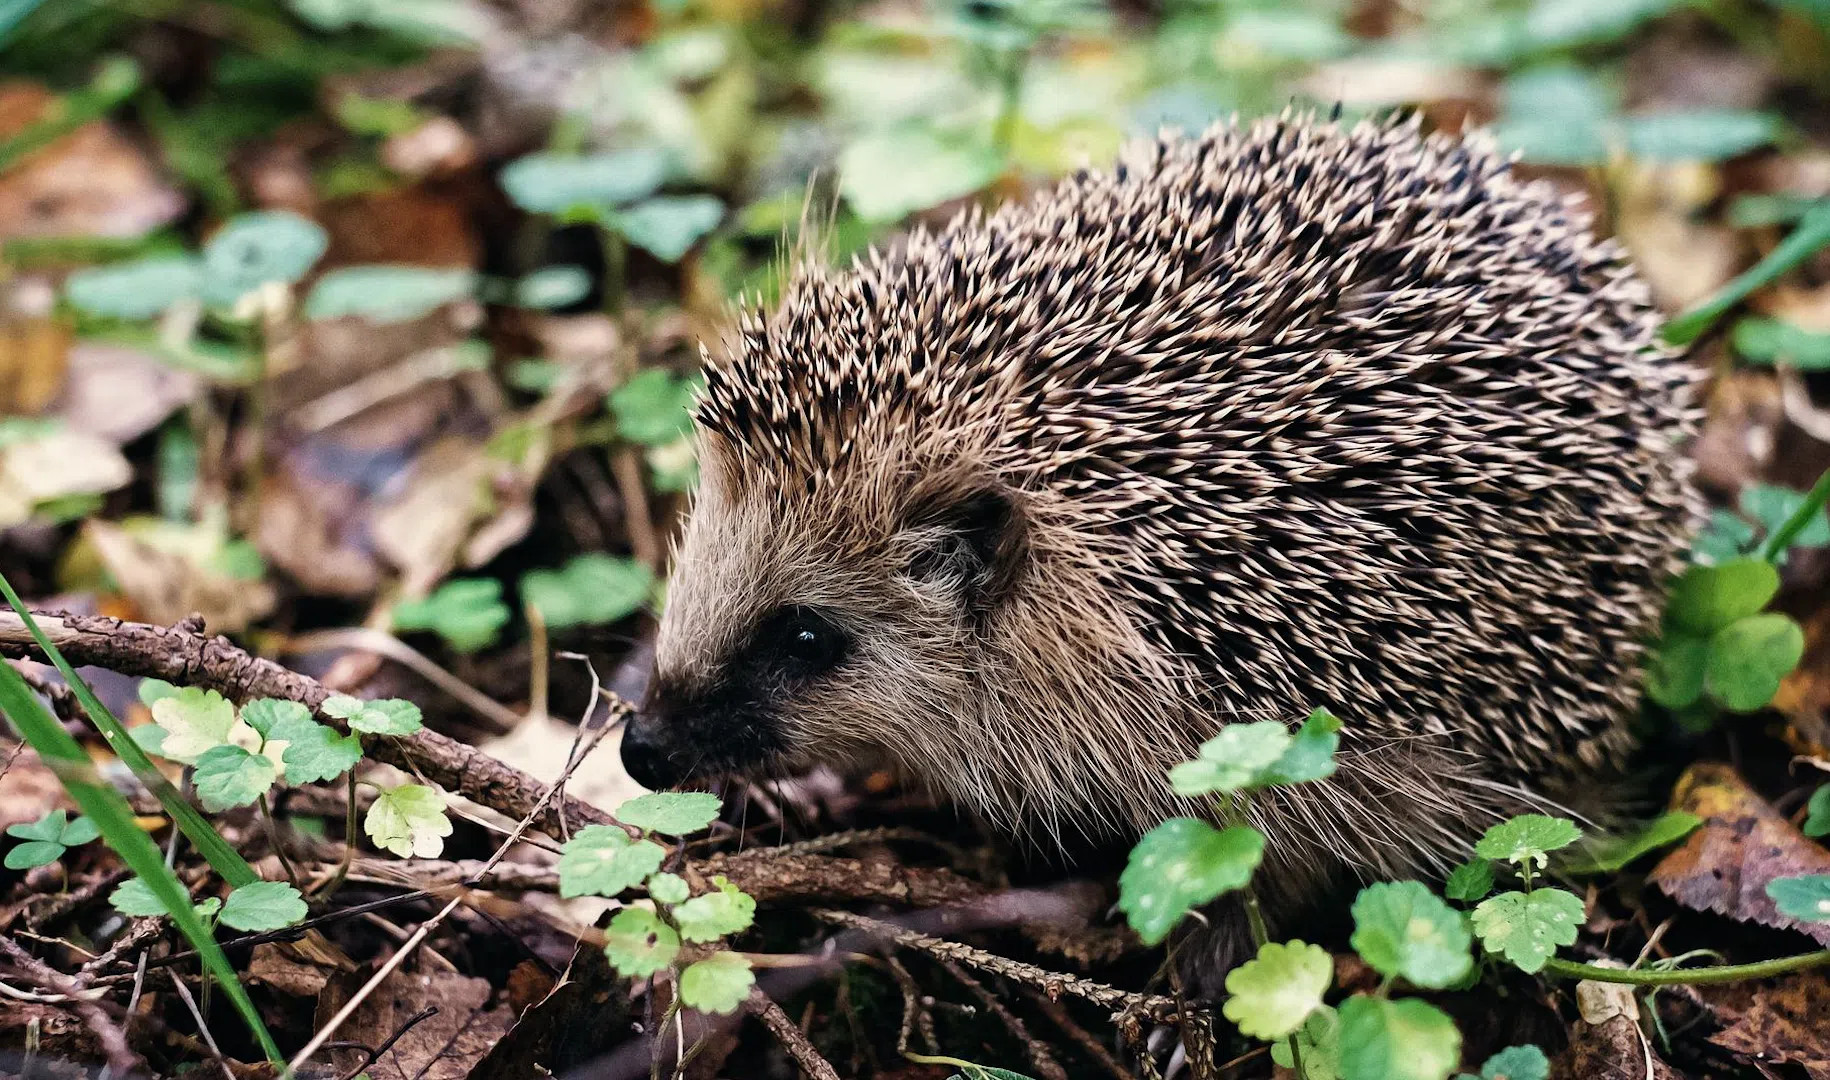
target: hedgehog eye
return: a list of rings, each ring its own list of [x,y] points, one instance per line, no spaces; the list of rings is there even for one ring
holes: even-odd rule
[[[845,633],[822,614],[807,608],[796,607],[783,610],[769,620],[773,625],[769,636],[781,659],[798,674],[805,676],[820,674],[835,666],[843,659],[848,643]]]

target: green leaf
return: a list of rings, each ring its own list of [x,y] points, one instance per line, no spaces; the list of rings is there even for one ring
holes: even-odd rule
[[[1529,893],[1511,891],[1489,898],[1476,907],[1472,916],[1473,927],[1487,951],[1502,955],[1528,974],[1538,971],[1558,948],[1574,943],[1584,916],[1584,902],[1573,894],[1558,888],[1539,888]]]
[[[948,141],[928,126],[909,125],[867,134],[844,148],[838,159],[840,191],[859,217],[869,222],[894,223],[910,214],[978,191],[996,178],[1003,166],[1002,156],[988,143]]]
[[[563,846],[558,866],[561,896],[565,898],[587,895],[614,897],[640,883],[659,868],[665,856],[665,849],[649,840],[633,840],[622,829],[607,825],[586,825]]]
[[[330,271],[317,282],[304,305],[303,314],[312,321],[355,316],[381,325],[422,318],[447,304],[473,297],[479,280],[472,270],[411,266],[367,265],[346,267]]]
[[[652,569],[635,560],[591,552],[571,559],[561,571],[531,571],[520,580],[523,598],[537,609],[549,628],[562,629],[580,625],[600,625],[615,622],[640,610],[655,586]]]
[[[1448,898],[1463,902],[1472,902],[1486,896],[1493,888],[1495,881],[1492,863],[1485,859],[1473,859],[1459,866],[1450,874],[1445,884],[1444,893]]]
[[[1739,501],[1741,511],[1759,523],[1768,535],[1775,533],[1796,513],[1805,507],[1808,497],[1806,493],[1771,484],[1752,484],[1742,490]],[[1812,512],[1803,528],[1794,535],[1789,546],[1811,548],[1830,546],[1830,519],[1821,506]]]
[[[201,294],[203,276],[200,262],[192,256],[153,256],[128,262],[88,268],[72,273],[65,283],[66,296],[72,305],[90,315],[131,320],[152,319],[179,302],[196,298]]]
[[[167,759],[192,765],[208,750],[229,744],[230,733],[236,721],[234,706],[214,690],[184,687],[171,696],[157,701],[152,706],[154,721],[167,732],[160,751]]]
[[[547,153],[527,155],[512,162],[500,173],[500,185],[516,205],[527,212],[561,215],[577,210],[621,205],[651,195],[666,180],[669,170],[668,154],[660,149],[642,148],[582,156],[570,156]]]
[[[1338,1011],[1324,1004],[1317,1008],[1293,1036],[1302,1060],[1304,1080],[1341,1080]],[[1295,1061],[1290,1038],[1273,1042],[1271,1055],[1275,1063],[1287,1069],[1294,1069]]]
[[[167,908],[158,895],[140,877],[132,877],[122,882],[110,895],[110,904],[117,912],[132,917],[161,917],[168,914]]]
[[[1615,97],[1597,77],[1572,65],[1538,67],[1509,77],[1502,86],[1502,115],[1493,128],[1493,136],[1503,150],[1520,152],[1525,159],[1536,163],[1559,165],[1588,165],[1606,161],[1609,151],[1609,129],[1615,109]]]
[[[1427,1003],[1413,999],[1393,1001],[1356,994],[1340,1006],[1340,1060],[1342,1076],[1359,1080],[1444,1080],[1459,1063],[1461,1037],[1450,1017]]]
[[[282,728],[295,729],[301,722],[310,723],[310,711],[305,705],[294,701],[270,698],[260,698],[248,702],[240,709],[240,717],[265,739],[287,739],[275,732]]]
[[[1765,891],[1781,913],[1791,918],[1807,922],[1830,922],[1830,875],[1811,875],[1776,879],[1768,882]]]
[[[1288,785],[1322,779],[1332,775],[1336,768],[1335,755],[1339,747],[1342,722],[1325,708],[1316,708],[1307,718],[1282,756],[1258,777],[1256,783],[1260,785]]]
[[[1821,838],[1830,835],[1830,782],[1819,787],[1810,798],[1807,804],[1807,814],[1801,829],[1805,835],[1812,838]]]
[[[30,840],[19,844],[8,850],[3,861],[6,868],[17,870],[26,870],[50,864],[59,860],[67,849],[64,845],[55,842],[39,840]]]
[[[1546,865],[1549,853],[1574,843],[1581,838],[1581,831],[1574,823],[1566,819],[1537,814],[1527,814],[1513,817],[1488,829],[1476,846],[1476,853],[1483,858],[1519,864],[1530,864],[1540,868]]]
[[[1280,760],[1295,740],[1282,722],[1266,720],[1247,724],[1226,725],[1218,735],[1202,744],[1197,760],[1176,765],[1169,774],[1173,789],[1181,796],[1197,796],[1215,792],[1232,792],[1249,786]]]
[[[1707,638],[1675,631],[1667,631],[1660,640],[1648,666],[1646,688],[1648,696],[1659,705],[1673,710],[1685,708],[1701,699],[1710,655],[1710,646]]]
[[[136,692],[138,698],[149,710],[160,700],[178,695],[180,689],[170,682],[153,678],[145,678],[139,683]]]
[[[609,395],[608,404],[621,438],[646,446],[668,445],[690,432],[692,424],[691,410],[698,385],[697,380],[684,379],[662,369],[650,368],[641,371]]]
[[[1711,639],[1704,679],[1705,692],[1725,707],[1736,712],[1753,712],[1767,705],[1777,693],[1783,678],[1795,669],[1804,654],[1803,629],[1788,615],[1775,612],[1744,617],[1720,631]]]
[[[679,904],[672,913],[682,939],[693,942],[708,942],[746,929],[752,924],[756,905],[754,899],[723,877],[719,876],[712,880],[719,891],[698,896]]]
[[[406,601],[396,605],[391,616],[394,627],[402,631],[430,630],[436,633],[458,652],[467,654],[495,644],[503,627],[511,620],[511,612],[502,597],[502,583],[494,578],[461,578],[448,581],[424,599]]]
[[[1668,846],[1687,836],[1701,824],[1701,817],[1682,811],[1669,811],[1652,820],[1634,833],[1601,838],[1578,858],[1562,868],[1571,874],[1613,873],[1651,852]]]
[[[1752,549],[1757,533],[1752,524],[1738,514],[1722,508],[1716,508],[1711,511],[1708,521],[1693,542],[1690,560],[1708,565],[1718,564],[1741,557]]]
[[[680,950],[680,939],[677,933],[648,909],[631,907],[618,911],[606,928],[604,952],[612,967],[625,978],[642,978],[664,969],[672,963]]]
[[[6,830],[7,835],[18,839],[47,842],[62,845],[67,823],[67,814],[62,809],[53,809],[47,811],[36,821],[11,825]]]
[[[319,708],[327,715],[344,719],[352,731],[380,735],[407,736],[422,729],[422,714],[418,707],[411,702],[400,699],[379,699],[366,701],[345,695],[332,695]]]
[[[677,262],[703,237],[718,225],[724,215],[724,204],[711,195],[657,196],[616,214],[614,221],[616,227],[631,243],[648,251],[664,262]]]
[[[1245,885],[1263,857],[1264,837],[1254,829],[1238,825],[1220,831],[1202,820],[1174,817],[1146,833],[1132,850],[1121,878],[1119,906],[1145,944],[1159,944],[1191,908],[1207,903],[1222,894]]]
[[[287,782],[295,784],[322,782],[336,778],[354,766],[363,757],[360,736],[353,734],[345,735],[310,718],[307,714],[294,719],[285,720],[275,726],[273,738],[286,744],[281,756]]]
[[[1550,1073],[1550,1063],[1543,1051],[1535,1045],[1521,1045],[1508,1047],[1491,1056],[1481,1067],[1480,1077],[1484,1080],[1548,1080]]]
[[[327,249],[328,237],[324,229],[312,221],[286,211],[265,211],[235,216],[209,239],[203,250],[203,294],[208,303],[230,306],[252,291],[272,282],[290,284],[303,278]]]
[[[1255,958],[1231,971],[1224,982],[1228,995],[1223,1012],[1245,1035],[1268,1040],[1283,1037],[1297,1030],[1322,1001],[1333,975],[1333,959],[1325,949],[1296,940],[1281,944],[1273,942],[1262,945]]]
[[[1737,156],[1775,141],[1782,132],[1782,124],[1774,114],[1749,110],[1719,109],[1668,110],[1631,117],[1622,122],[1625,143],[1630,153],[1643,159],[1669,161],[1717,161]]]
[[[704,792],[657,792],[634,797],[621,804],[612,815],[623,823],[647,831],[672,836],[686,836],[704,829],[717,819],[723,803],[717,795]]]
[[[231,891],[220,911],[220,922],[235,929],[250,932],[275,930],[290,926],[304,919],[308,911],[306,903],[297,889],[284,882],[260,881],[244,885]]]
[[[195,789],[205,809],[214,812],[252,804],[272,786],[278,775],[276,764],[264,755],[253,753],[238,745],[225,745],[212,748],[200,756],[195,764],[193,778]]]
[[[1674,585],[1667,606],[1667,619],[1684,632],[1706,637],[1744,617],[1760,612],[1778,592],[1779,578],[1775,568],[1763,559],[1740,558],[1714,566],[1691,566]]]
[[[1465,978],[1471,969],[1470,933],[1462,916],[1418,881],[1376,883],[1361,890],[1352,907],[1355,929],[1350,943],[1365,961],[1382,974],[1404,978],[1417,986],[1433,988],[1449,987]]]
[[[580,302],[591,292],[592,278],[582,267],[574,265],[556,265],[539,269],[515,282],[514,303],[520,307],[541,310],[552,310],[566,307]]]
[[[1792,324],[1758,316],[1746,316],[1737,321],[1732,336],[1734,350],[1745,362],[1756,365],[1789,367],[1801,371],[1830,370],[1830,333],[1807,330]]]
[[[687,899],[689,895],[689,888],[684,879],[673,873],[661,872],[653,875],[647,881],[646,886],[652,899],[661,904],[677,904]]]
[[[749,962],[734,952],[720,951],[687,967],[680,975],[679,990],[683,1004],[703,1012],[725,1014],[735,1011],[745,999],[754,983],[754,975]]]
[[[1830,199],[1819,203],[1806,213],[1794,230],[1753,267],[1730,282],[1709,299],[1681,314],[1666,324],[1663,334],[1666,341],[1675,345],[1687,344],[1697,338],[1720,317],[1754,292],[1768,285],[1830,243]]]
[[[64,825],[59,842],[66,847],[77,847],[97,839],[100,834],[99,828],[93,820],[84,815],[79,815]]]
[[[443,793],[425,785],[405,784],[392,789],[382,789],[364,818],[364,831],[376,845],[401,857],[435,858],[443,851],[443,838],[452,834],[453,826],[446,816],[446,802]]]

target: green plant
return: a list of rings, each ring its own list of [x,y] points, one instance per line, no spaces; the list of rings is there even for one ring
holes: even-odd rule
[[[535,608],[549,628],[560,629],[583,625],[600,625],[615,622],[640,610],[657,588],[652,569],[634,560],[597,553],[576,556],[559,570],[532,570],[521,578],[521,597]]]
[[[23,841],[7,851],[4,861],[5,868],[18,870],[35,868],[59,861],[68,849],[89,843],[101,834],[92,820],[82,815],[69,820],[63,810],[49,810],[35,822],[14,824],[6,830],[7,835]]]

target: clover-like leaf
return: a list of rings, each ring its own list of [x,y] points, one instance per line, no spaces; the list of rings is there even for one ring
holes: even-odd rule
[[[281,757],[287,782],[298,784],[328,781],[342,775],[362,758],[361,738],[355,734],[345,735],[328,726],[311,719],[307,711],[276,723],[271,738],[276,742],[285,742]]]
[[[1518,1045],[1505,1048],[1488,1058],[1481,1068],[1479,1080],[1548,1080],[1550,1072],[1550,1063],[1543,1051],[1535,1045]]]
[[[686,1005],[703,1012],[724,1014],[735,1011],[747,996],[754,983],[754,975],[749,961],[733,952],[720,951],[687,967],[681,974],[679,984],[681,999]]]
[[[282,929],[305,919],[308,908],[298,889],[287,883],[272,881],[254,881],[232,890],[220,909],[220,921],[235,929],[252,932]]]
[[[302,310],[308,319],[317,320],[355,316],[372,323],[394,323],[418,319],[447,304],[473,296],[478,283],[475,273],[467,269],[393,265],[365,265],[340,268],[326,273],[313,288]]]
[[[1147,832],[1133,848],[1120,881],[1120,905],[1133,928],[1148,945],[1161,942],[1190,909],[1246,884],[1262,858],[1265,838],[1254,829],[1240,825],[1220,830],[1199,819],[1173,818]]]
[[[1584,915],[1584,905],[1580,898],[1562,889],[1540,888],[1529,893],[1512,891],[1488,898],[1475,908],[1472,917],[1474,929],[1488,952],[1501,955],[1526,972],[1538,972],[1558,948],[1574,943]]]
[[[1653,701],[1668,709],[1682,709],[1698,701],[1703,696],[1705,675],[1709,661],[1710,649],[1709,640],[1701,636],[1670,630],[1663,635],[1651,657],[1646,672],[1646,692]]]
[[[612,967],[625,978],[646,977],[669,966],[678,954],[681,941],[677,933],[647,909],[630,907],[618,911],[606,928],[604,951]]]
[[[1706,637],[1740,619],[1761,611],[1779,590],[1778,572],[1765,560],[1754,558],[1738,558],[1712,566],[1693,566],[1687,569],[1673,587],[1667,606],[1668,621],[1689,634]]]
[[[502,596],[502,582],[493,578],[461,578],[446,582],[426,598],[402,603],[393,608],[392,621],[397,630],[429,630],[435,632],[459,653],[471,653],[494,643],[511,618],[511,613]]]
[[[529,212],[559,215],[585,208],[599,208],[623,204],[652,194],[665,180],[670,167],[667,153],[659,149],[639,148],[592,155],[531,154],[517,159],[503,169],[498,180],[515,205]]]
[[[153,256],[122,263],[86,268],[71,274],[65,283],[66,295],[72,305],[91,315],[132,320],[152,319],[178,303],[199,296],[202,288],[203,274],[200,262],[190,255],[175,256]]]
[[[1336,768],[1335,756],[1339,747],[1342,722],[1325,708],[1316,708],[1308,717],[1280,758],[1262,772],[1255,782],[1260,785],[1287,785],[1322,779],[1332,775]]]
[[[633,244],[646,250],[667,264],[677,262],[704,236],[717,226],[724,216],[724,204],[712,195],[662,196],[646,200],[616,214],[614,220],[617,229]]]
[[[650,368],[639,372],[608,396],[607,403],[620,435],[627,440],[646,446],[660,446],[672,443],[691,431],[691,408],[699,383],[695,380],[682,378],[662,369]]]
[[[1768,882],[1765,890],[1780,912],[1794,919],[1807,922],[1830,922],[1830,875],[1809,875],[1774,879]]]
[[[1361,890],[1352,907],[1355,929],[1351,938],[1352,947],[1376,970],[1388,976],[1400,976],[1421,987],[1443,988],[1465,979],[1472,966],[1470,933],[1462,916],[1420,882],[1411,881],[1377,883]]]
[[[659,868],[665,856],[665,849],[649,840],[633,840],[622,829],[607,825],[586,825],[564,845],[558,865],[561,896],[567,898],[586,895],[615,896],[640,883]]]
[[[303,278],[328,247],[328,235],[320,225],[287,211],[266,211],[237,215],[210,238],[203,250],[203,296],[209,303],[228,306],[264,285],[275,282],[289,284]]]
[[[279,770],[273,761],[263,754],[254,753],[238,745],[230,744],[214,747],[198,757],[194,769],[193,780],[196,791],[205,809],[214,812],[250,805],[267,792],[277,778]]]
[[[295,725],[300,722],[310,722],[310,710],[300,702],[269,698],[261,698],[247,702],[240,711],[241,719],[247,723],[264,738],[285,740],[286,736],[274,734],[276,728],[287,724]]]
[[[7,835],[25,841],[8,850],[3,863],[9,869],[22,870],[50,864],[61,858],[68,848],[79,846],[97,838],[99,831],[93,822],[84,815],[68,820],[63,810],[55,809],[47,812],[34,822],[14,824],[6,829]]]
[[[562,570],[533,570],[521,578],[522,597],[535,607],[549,628],[562,629],[580,625],[600,625],[615,622],[639,611],[653,590],[655,582],[653,571],[644,562],[598,553],[589,553],[572,558]]]
[[[446,816],[446,800],[442,793],[426,785],[404,784],[395,788],[382,790],[363,819],[365,832],[376,845],[401,857],[435,858],[443,851],[443,838],[452,834],[453,826]]]
[[[691,893],[684,879],[673,873],[661,872],[651,875],[646,884],[650,896],[658,903],[673,905],[686,900]]]
[[[1476,853],[1483,858],[1542,868],[1547,864],[1549,852],[1568,846],[1581,838],[1581,830],[1567,819],[1538,814],[1527,814],[1513,817],[1488,829],[1476,845]]]
[[[1786,614],[1775,612],[1743,617],[1717,632],[1710,640],[1708,659],[1704,674],[1704,687],[1710,696],[1727,708],[1737,712],[1753,712],[1767,705],[1778,691],[1781,681],[1796,667],[1804,652],[1804,634],[1799,624]]]
[[[1806,836],[1816,838],[1830,836],[1830,782],[1818,787],[1807,803],[1807,813],[1801,828]]]
[[[422,726],[422,714],[418,707],[411,702],[399,699],[362,700],[346,695],[334,695],[325,700],[320,707],[325,714],[345,720],[352,731],[380,735],[406,736],[419,731]]]
[[[1228,996],[1222,1011],[1247,1035],[1267,1040],[1280,1038],[1296,1031],[1320,1004],[1333,976],[1333,957],[1323,948],[1295,940],[1285,943],[1270,942],[1260,948],[1255,958],[1232,970],[1224,981]]]
[[[170,696],[157,700],[151,707],[155,721],[166,733],[161,749],[163,757],[186,764],[194,764],[202,754],[213,748],[230,744],[230,735],[237,718],[233,705],[218,692],[185,686]]]
[[[1228,725],[1201,746],[1196,760],[1176,765],[1169,773],[1172,786],[1178,795],[1191,796],[1235,791],[1252,784],[1267,770],[1281,759],[1295,740],[1287,728],[1278,721],[1260,721],[1252,723]]]
[[[643,830],[671,836],[686,836],[706,828],[717,818],[723,803],[717,795],[704,792],[656,792],[635,797],[624,802],[613,813],[619,821]]]
[[[1461,1037],[1451,1018],[1433,1006],[1415,999],[1394,1000],[1358,995],[1341,1004],[1339,1041],[1341,1072],[1344,1077],[1389,1080],[1445,1080],[1460,1061]]]
[[[1474,859],[1457,866],[1445,882],[1444,893],[1449,899],[1465,902],[1476,901],[1486,896],[1494,886],[1495,880],[1492,863],[1485,859]]]
[[[60,859],[67,849],[63,845],[51,842],[34,840],[20,843],[9,849],[4,857],[3,864],[7,869],[26,870],[50,864]]]
[[[719,891],[694,897],[675,907],[673,917],[683,939],[693,942],[708,942],[746,929],[752,924],[756,905],[754,899],[723,877],[719,876],[712,880]]]

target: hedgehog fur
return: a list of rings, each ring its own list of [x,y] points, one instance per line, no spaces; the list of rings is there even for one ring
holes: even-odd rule
[[[1113,172],[1082,171],[1031,202],[960,216],[841,271],[802,265],[775,312],[746,314],[697,405],[702,481],[678,552],[646,708],[625,736],[624,759],[640,781],[659,785],[734,767],[891,766],[997,827],[1049,837],[1135,835],[1171,815],[1200,811],[1172,794],[1165,774],[1226,722],[1295,721],[1325,705],[1347,722],[1337,775],[1254,800],[1274,874],[1403,874],[1456,861],[1496,815],[1572,802],[1623,763],[1644,644],[1699,512],[1677,444],[1694,432],[1690,367],[1655,345],[1655,309],[1615,243],[1594,239],[1584,214],[1543,185],[1522,183],[1483,139],[1421,134],[1414,122],[1342,124],[1292,115],[1130,146]]]

